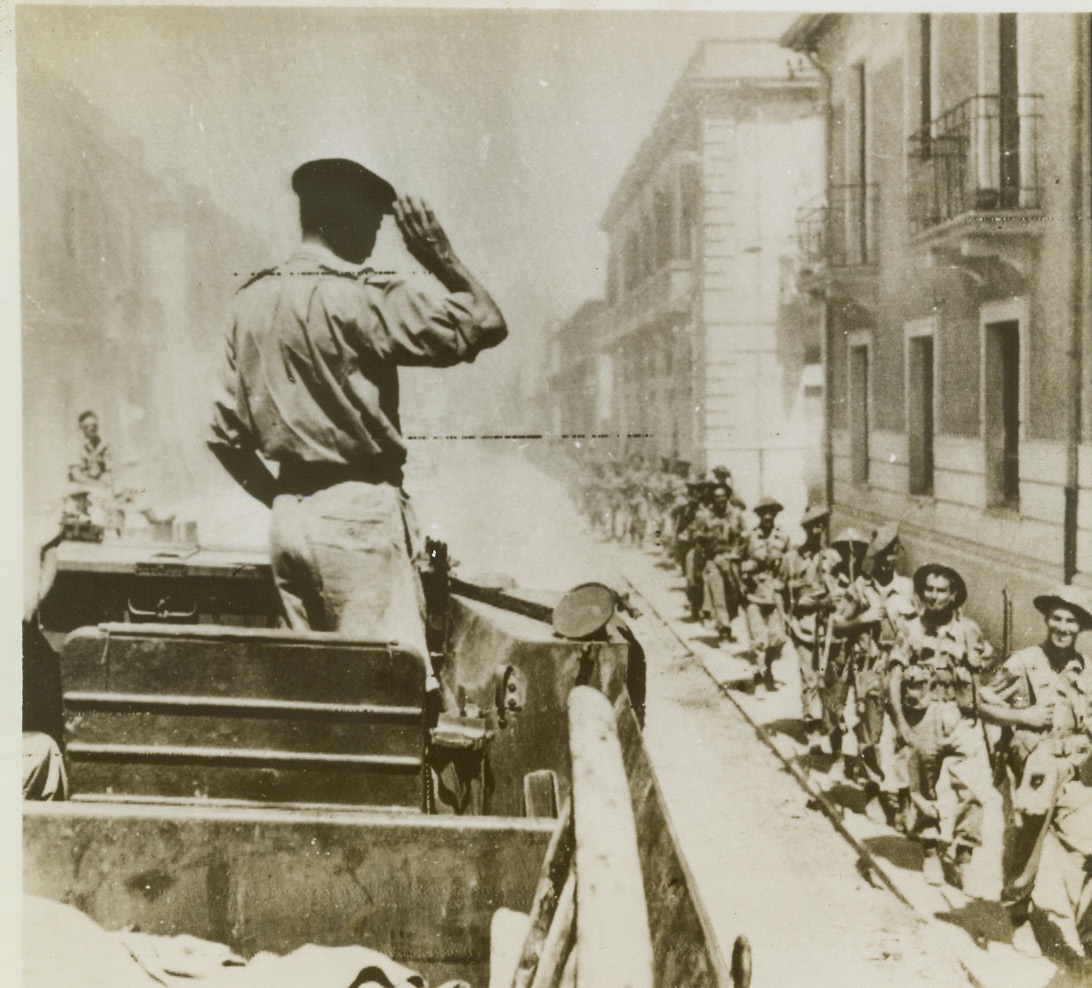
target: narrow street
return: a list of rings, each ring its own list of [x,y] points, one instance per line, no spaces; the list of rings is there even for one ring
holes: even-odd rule
[[[702,628],[682,623],[683,602],[678,575],[651,548],[643,550],[594,539],[584,529],[560,484],[518,455],[466,444],[413,450],[414,475],[407,479],[425,532],[447,539],[463,573],[504,572],[528,587],[562,588],[595,579],[626,589],[643,614],[633,624],[647,651],[649,670],[646,739],[682,845],[724,952],[744,933],[754,946],[755,985],[841,988],[846,985],[945,986],[980,984],[1058,985],[1053,964],[1023,960],[1004,944],[980,950],[969,933],[899,900],[758,735],[746,713],[721,690],[714,675],[725,656],[702,641]],[[989,980],[988,970],[1025,971],[1030,964],[1034,976],[1014,981]],[[982,956],[970,976],[962,947]]]

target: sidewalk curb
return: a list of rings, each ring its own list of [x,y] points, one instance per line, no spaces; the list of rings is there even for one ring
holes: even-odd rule
[[[901,890],[888,871],[864,844],[849,831],[842,819],[842,814],[821,790],[811,784],[806,773],[780,751],[767,729],[756,720],[733,693],[733,683],[720,681],[709,667],[703,657],[686,642],[676,629],[673,622],[667,619],[650,599],[627,577],[622,576],[626,583],[641,600],[645,607],[679,642],[687,656],[693,658],[713,683],[721,695],[727,698],[752,728],[756,735],[777,758],[806,794],[818,805],[837,831],[882,882],[884,887],[924,922],[931,922],[936,918],[922,913]],[[957,962],[971,984],[977,988],[992,988],[976,975],[967,960],[962,957],[958,949],[951,948]]]

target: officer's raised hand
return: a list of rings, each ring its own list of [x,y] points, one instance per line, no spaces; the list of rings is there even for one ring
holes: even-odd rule
[[[426,201],[409,195],[398,196],[393,205],[393,212],[407,247],[414,257],[431,273],[446,282],[446,276],[454,270],[461,267],[448,237]]]
[[[507,336],[507,327],[499,309],[484,287],[463,264],[456,254],[445,231],[439,223],[427,202],[414,196],[404,195],[396,198],[393,204],[393,212],[408,249],[415,258],[451,292],[469,292],[474,298],[480,313],[479,322],[484,334],[485,346],[494,346]]]

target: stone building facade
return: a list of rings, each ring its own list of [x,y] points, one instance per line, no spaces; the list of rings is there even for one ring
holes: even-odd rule
[[[802,15],[781,41],[811,58],[826,78],[828,185],[824,198],[801,211],[799,223],[804,287],[819,302],[828,394],[826,449],[835,522],[867,526],[900,519],[910,566],[935,558],[959,567],[973,589],[970,607],[993,633],[1000,632],[1003,587],[1015,596],[1017,636],[1038,635],[1042,629],[1030,597],[1062,579],[1092,584],[1092,449],[1090,437],[1090,203],[1089,16],[1085,14],[901,13]]]
[[[770,42],[709,41],[700,45],[613,194],[601,223],[610,243],[605,299],[591,312],[585,307],[574,317],[596,341],[595,370],[585,378],[596,391],[596,431],[615,433],[624,452],[683,459],[702,470],[723,462],[730,466],[746,498],[775,494],[798,508],[819,480],[821,463],[816,461],[821,414],[818,336],[814,319],[798,319],[799,303],[786,288],[792,283],[796,208],[822,189],[822,119],[817,106],[818,76],[805,59]]]
[[[32,543],[55,533],[69,465],[80,442],[76,418],[85,409],[95,410],[112,451],[119,485],[137,485],[173,501],[198,491],[214,463],[202,443],[215,372],[221,358],[227,302],[246,274],[268,256],[269,247],[212,204],[202,190],[147,164],[141,150],[119,124],[92,105],[82,93],[30,58],[19,63],[19,180],[23,403],[24,485],[28,540]]]

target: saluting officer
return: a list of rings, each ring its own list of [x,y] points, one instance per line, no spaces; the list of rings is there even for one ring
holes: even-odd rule
[[[420,583],[411,561],[406,502],[401,489],[407,450],[400,428],[398,367],[413,365],[445,367],[469,361],[507,337],[506,321],[487,291],[460,260],[427,203],[410,197],[397,197],[391,184],[355,161],[325,158],[303,164],[292,175],[292,188],[298,194],[303,243],[284,264],[254,276],[236,295],[231,313],[221,391],[216,401],[209,445],[229,473],[246,491],[272,509],[271,557],[284,622],[291,628],[331,630],[404,643],[426,652]],[[443,285],[444,292],[423,291],[395,275],[379,274],[364,266],[372,253],[384,215],[393,213],[409,251]],[[263,458],[280,465],[276,477],[265,465]]]

